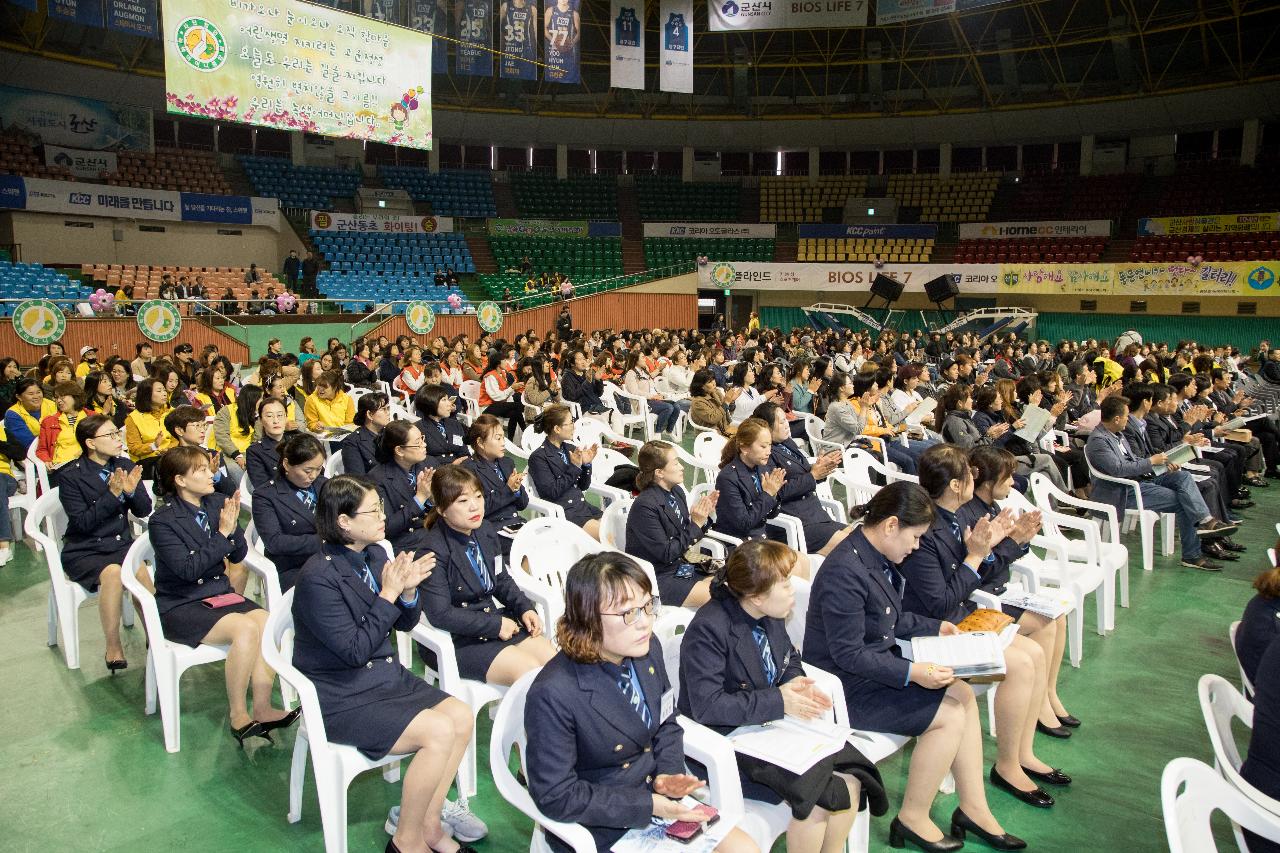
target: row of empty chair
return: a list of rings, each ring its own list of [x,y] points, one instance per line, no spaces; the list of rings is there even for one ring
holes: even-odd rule
[[[775,222],[817,223],[825,221],[824,211],[835,207],[843,211],[846,200],[851,197],[862,197],[867,193],[868,180],[867,176],[822,176],[812,183],[808,177],[786,176],[765,176],[760,179],[760,222]]]
[[[312,237],[317,248],[334,270],[356,270],[370,272],[422,272],[451,269],[461,274],[475,272],[475,266],[464,236],[460,233],[398,234],[369,233],[357,234],[319,232],[311,231]]]
[[[798,241],[797,260],[803,262],[871,262],[878,260],[893,262],[927,263],[932,255],[934,240],[921,238],[868,239],[858,238],[803,238]]]
[[[1143,236],[1136,239],[1131,251],[1131,260],[1141,262],[1164,261],[1168,262],[1183,261],[1190,256],[1200,256],[1206,260],[1219,261],[1274,260],[1280,253],[1280,232],[1257,232],[1237,234],[1204,234],[1180,236]]]
[[[693,260],[702,255],[712,260],[769,262],[774,260],[775,240],[766,238],[714,238],[692,239],[661,237],[645,237],[644,246],[646,263],[650,268],[667,266]]]
[[[739,181],[713,182],[686,182],[675,176],[656,175],[652,176],[637,176],[635,186],[637,205],[641,218],[648,221],[705,222],[738,222],[741,218],[741,185]]]
[[[336,167],[295,165],[283,158],[252,155],[239,155],[238,159],[246,175],[259,196],[279,198],[282,206],[325,210],[334,209],[333,198],[352,198],[362,183],[363,177],[361,171]]]
[[[321,294],[332,300],[343,300],[351,303],[338,306],[340,311],[362,311],[365,305],[410,300],[425,300],[431,302],[436,313],[465,313],[474,310],[465,295],[455,288],[436,287],[430,275],[423,273],[409,273],[332,270],[319,272],[316,285]],[[458,308],[449,304],[449,296],[457,295]],[[397,306],[396,311],[403,314],[405,306]]]
[[[391,165],[381,165],[377,173],[386,187],[406,191],[414,201],[430,204],[433,214],[441,216],[474,217],[496,217],[498,213],[494,197],[490,172],[477,170],[443,170],[434,174],[422,167]]]
[[[68,299],[85,297],[91,292],[58,270],[38,264],[0,260],[0,294],[7,299]],[[0,304],[0,314],[11,317],[18,303],[5,302]]]
[[[260,283],[247,284],[243,281],[248,267],[203,267],[164,265],[82,264],[81,277],[87,282],[92,281],[95,287],[102,287],[113,291],[118,288],[132,287],[134,302],[158,298],[166,274],[175,285],[184,277],[192,285],[202,279],[209,302],[218,302],[227,289],[231,289],[237,300],[249,299],[254,289],[263,297],[269,288],[278,295],[284,292],[285,286],[274,273],[259,268]]]
[[[154,154],[136,151],[121,151],[117,153],[117,171],[99,174],[99,179],[110,185],[129,186],[174,191],[196,192],[219,195],[230,195],[232,190],[212,151],[204,151],[158,147]]]
[[[512,192],[518,213],[521,217],[559,219],[584,219],[602,221],[615,221],[619,219],[617,197],[617,181],[614,175],[583,175],[560,180],[550,174],[517,172],[510,175]]]
[[[1067,263],[1090,263],[1100,261],[1106,248],[1106,239],[1095,237],[1051,238],[1035,238],[985,239],[963,240],[956,246],[955,261],[962,263],[1001,263],[1005,262],[1024,263],[1044,262]]]
[[[965,173],[942,177],[938,175],[898,174],[889,176],[886,194],[898,201],[899,209],[910,208],[919,210],[918,220],[924,222],[961,222],[982,221],[986,219],[1000,180],[998,173]]]

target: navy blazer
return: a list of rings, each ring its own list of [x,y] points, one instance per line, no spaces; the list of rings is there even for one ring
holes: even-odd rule
[[[344,473],[354,475],[366,475],[378,465],[376,458],[376,446],[379,436],[371,431],[366,427],[362,426],[353,433],[349,435],[339,443],[343,464]]]
[[[483,640],[499,639],[502,617],[506,615],[519,621],[519,616],[535,608],[510,575],[510,566],[500,573],[496,570],[496,560],[502,557],[498,534],[493,526],[484,521],[474,534],[493,584],[492,590],[485,592],[465,552],[468,538],[454,531],[441,519],[422,535],[422,546],[436,555],[435,567],[419,589],[424,595],[424,612],[432,626],[458,636]],[[494,605],[494,598],[506,608],[506,613]]]
[[[681,642],[679,708],[681,713],[722,733],[743,725],[757,725],[781,719],[784,713],[780,686],[803,674],[800,654],[791,643],[784,620],[766,617],[757,622],[746,613],[736,598],[721,583],[712,587],[712,601],[697,610]],[[753,630],[758,624],[765,629],[776,671],[772,683],[765,677],[762,655],[753,637]]]
[[[420,619],[420,596],[412,605],[392,604],[373,592],[360,575],[365,564],[379,583],[387,559],[384,549],[375,543],[360,553],[345,547],[326,543],[306,562],[297,582],[292,609],[295,625],[293,664],[313,682],[322,711],[330,715],[368,705],[380,688],[399,684],[401,667],[390,637],[391,630],[411,631]]]
[[[808,460],[792,438],[772,444],[770,461],[775,466],[782,467],[786,472],[786,478],[782,488],[777,495],[782,513],[795,517],[806,523],[830,522],[831,518],[823,507],[816,491],[817,481]]]
[[[891,586],[879,567],[884,558],[870,544],[860,528],[855,530],[832,551],[813,580],[810,596],[803,647],[806,660],[839,676],[848,696],[865,681],[900,688],[907,684],[910,662],[901,656],[895,639],[938,634],[940,620],[907,611],[902,605],[900,579],[897,586]]]
[[[416,485],[410,484],[411,477],[415,484],[418,474],[429,467],[424,463],[417,463],[407,471],[394,462],[376,465],[367,475],[377,488],[382,499],[386,520],[385,535],[397,553],[403,550],[420,551],[423,522],[427,510],[417,502]]]
[[[507,486],[507,481],[515,469],[514,461],[504,456],[493,462],[486,461],[472,455],[462,465],[475,473],[481,483],[485,504],[485,520],[498,528],[524,520],[517,514],[527,508],[529,501],[529,495],[523,485],[514,492]],[[499,467],[501,474],[494,470],[495,464]]]
[[[1267,648],[1280,633],[1280,599],[1270,598],[1257,594],[1247,604],[1235,636],[1235,650],[1241,666],[1247,678],[1256,685],[1256,674],[1263,655]]]
[[[529,791],[538,808],[552,820],[583,824],[594,836],[600,849],[605,850],[628,828],[647,828],[652,814],[652,782],[657,775],[684,773],[683,736],[674,711],[664,719],[661,715],[662,698],[671,688],[658,639],[652,638],[647,656],[632,659],[652,720],[647,728],[621,692],[608,663],[579,664],[560,652],[545,665],[532,684],[526,698],[524,723],[528,737],[525,763]]]
[[[125,457],[116,457],[102,467],[82,456],[64,465],[56,473],[54,483],[59,490],[60,501],[66,513],[68,522],[61,550],[63,560],[69,562],[82,556],[114,554],[132,542],[129,512],[143,519],[152,513],[152,501],[141,482],[132,496],[124,494],[117,498],[111,495],[101,472],[106,471],[108,477],[115,468],[129,472],[137,465]]]
[[[761,479],[775,467],[768,463],[758,467],[754,472],[738,456],[720,469],[715,486],[720,496],[716,506],[714,529],[725,534],[745,540],[766,539],[766,519],[774,517],[778,514],[780,507],[779,501],[756,484],[753,473]]]
[[[626,529],[626,552],[651,562],[657,576],[675,573],[679,568],[686,550],[704,536],[709,525],[698,526],[691,518],[683,488],[677,486],[670,493],[655,485],[650,485],[636,497],[628,514]],[[679,513],[670,508],[668,496],[675,496]]]
[[[295,585],[299,573],[311,556],[319,553],[321,542],[316,528],[314,504],[310,510],[297,495],[298,489],[284,477],[270,481],[253,493],[252,516],[266,556],[272,560],[278,572],[281,590],[286,591]],[[327,480],[320,474],[310,488],[315,495],[319,494]]]
[[[1241,776],[1271,798],[1280,797],[1280,644],[1273,642],[1265,650],[1258,664],[1253,682],[1257,693],[1252,697],[1254,712],[1253,726],[1246,759],[1240,769]]]
[[[217,529],[219,515],[227,498],[215,492],[202,498],[200,506],[195,508],[176,496],[167,499],[152,515],[149,522],[149,536],[155,551],[155,596],[159,611],[164,613],[181,605],[234,591],[226,574],[225,560],[239,564],[247,555],[247,546],[242,529],[238,526],[228,538]],[[197,508],[206,513],[210,532],[206,533],[196,520]]]
[[[580,526],[597,515],[588,505],[584,492],[591,484],[591,465],[576,466],[566,460],[565,456],[577,448],[569,442],[562,442],[560,450],[545,440],[529,457],[527,471],[540,498],[560,506],[564,509],[567,520]]]
[[[455,459],[466,457],[469,452],[464,440],[465,430],[457,419],[451,416],[436,421],[428,418],[419,419],[416,424],[423,436],[427,454],[426,465],[432,468],[451,463]]]
[[[265,436],[250,444],[246,451],[246,475],[254,490],[260,490],[278,476],[280,459],[279,449],[280,441]]]
[[[980,589],[998,596],[1004,592],[1011,576],[1010,565],[1027,554],[1029,550],[1028,546],[1020,545],[1008,536],[996,543],[992,551],[993,559],[984,561],[980,570],[981,577]],[[1001,512],[998,506],[988,505],[976,496],[960,507],[956,515],[963,529],[971,528],[984,515],[993,518]]]
[[[564,400],[578,403],[584,411],[599,412],[606,410],[601,398],[603,392],[603,381],[595,378],[590,371],[580,376],[572,370],[567,370],[561,378],[562,388],[562,396]]]
[[[981,584],[981,575],[964,562],[967,552],[966,546],[956,538],[948,521],[939,509],[932,525],[921,539],[919,547],[904,560],[899,569],[906,580],[901,602],[908,611],[940,620],[958,622],[978,607],[968,598]],[[961,522],[961,536],[968,528]]]

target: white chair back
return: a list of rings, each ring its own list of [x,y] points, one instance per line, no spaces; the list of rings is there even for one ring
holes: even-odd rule
[[[326,479],[331,479],[346,472],[341,452],[337,452],[330,455],[326,460],[324,468],[324,472]]]
[[[521,435],[520,446],[525,454],[525,458],[544,443],[546,439],[545,433],[539,432],[530,427],[524,430]]]
[[[521,526],[513,540],[510,552],[510,566],[516,570],[527,562],[528,572],[533,578],[562,593],[569,568],[581,557],[604,549],[603,545],[585,532],[581,527],[562,518],[545,517],[532,519]]]
[[[264,661],[295,691],[303,711],[308,739],[313,742],[328,743],[317,695],[313,683],[295,667],[292,661],[292,639],[294,628],[292,608],[294,593],[292,589],[281,597],[279,606],[270,610],[263,635],[261,648]]]
[[[617,550],[626,553],[626,532],[627,520],[634,501],[629,499],[615,501],[606,508],[601,519],[600,530],[602,543],[606,549]]]
[[[1251,697],[1254,693],[1254,687],[1245,672],[1237,650],[1236,638],[1241,622],[1239,619],[1231,623],[1229,627],[1229,639],[1234,656],[1236,660],[1243,690],[1246,696]]]
[[[700,432],[694,437],[693,456],[700,467],[707,471],[718,471],[720,466],[720,459],[721,453],[728,440],[717,432]],[[710,478],[714,481],[714,475]]]
[[[1208,765],[1191,758],[1176,758],[1165,767],[1161,781],[1162,810],[1170,853],[1206,853],[1218,850],[1211,821],[1214,811],[1222,811],[1232,822],[1274,842],[1280,842],[1280,816],[1253,802],[1215,773]]]
[[[1233,733],[1233,720],[1239,720],[1251,733],[1254,720],[1254,707],[1236,688],[1225,679],[1215,674],[1204,674],[1198,682],[1198,698],[1214,755],[1214,763],[1217,770],[1232,786],[1258,805],[1274,813],[1280,814],[1280,802],[1268,796],[1245,779],[1239,772],[1243,761]]]

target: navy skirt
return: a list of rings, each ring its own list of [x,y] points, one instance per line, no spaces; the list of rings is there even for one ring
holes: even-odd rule
[[[236,613],[248,613],[262,609],[258,604],[247,599],[236,604],[216,609],[205,607],[201,601],[188,602],[159,615],[166,640],[195,648],[202,644],[206,635],[225,616]]]
[[[692,568],[689,577],[678,577],[675,570],[657,573],[657,578],[659,597],[663,605],[678,607],[687,599],[692,589],[706,577]]]
[[[464,678],[484,682],[489,668],[500,653],[509,647],[517,645],[530,637],[529,633],[522,627],[512,637],[506,640],[454,636],[454,646],[460,675]],[[505,610],[501,615],[520,623],[519,617]]]
[[[80,585],[87,591],[92,593],[98,590],[100,574],[106,566],[114,564],[123,565],[127,553],[133,542],[122,542],[121,546],[112,552],[101,554],[84,554],[63,562],[63,570],[68,579]]]
[[[927,689],[910,682],[904,687],[891,686],[860,677],[845,675],[843,680],[851,727],[863,730],[914,737],[924,733],[932,723],[945,696],[945,689]]]
[[[395,666],[396,674],[384,685],[368,693],[368,704],[336,713],[330,713],[321,708],[327,736],[331,741],[353,746],[369,759],[377,760],[386,756],[415,717],[424,710],[432,709],[449,697],[447,693],[429,684],[402,666]]]

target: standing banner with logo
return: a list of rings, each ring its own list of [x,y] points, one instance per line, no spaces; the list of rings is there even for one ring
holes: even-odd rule
[[[159,38],[159,19],[156,0],[106,0],[106,27],[125,33],[151,38]]]
[[[536,0],[502,0],[499,10],[500,77],[508,79],[537,80],[537,37],[540,28]]]
[[[776,0],[707,0],[709,30],[715,32],[820,28],[847,28],[866,27],[868,19],[868,0],[824,0],[820,2],[780,2]]]
[[[876,26],[883,26],[887,24],[921,19],[955,12],[956,0],[877,0],[876,9]]]
[[[581,36],[581,22],[579,10],[579,0],[545,0],[545,10],[543,15],[545,55],[544,80],[551,82],[574,84],[580,82],[579,61],[579,51]]]
[[[79,24],[85,26],[102,27],[104,22],[102,0],[48,0],[48,13],[50,17]]]
[[[1109,237],[1111,233],[1111,220],[1089,220],[1087,221],[1038,221],[982,223],[964,223],[959,226],[958,235],[960,240],[1025,238],[1038,237],[1068,238],[1073,237]]]
[[[108,151],[90,151],[45,144],[44,149],[45,165],[59,167],[67,170],[77,177],[99,180],[103,172],[112,173],[117,171],[118,162],[116,153]]]
[[[427,233],[451,233],[454,229],[453,217],[384,215],[312,210],[310,214],[310,226],[314,231],[345,233],[400,233],[404,234]]]
[[[661,0],[659,21],[660,29],[660,87],[662,91],[693,94],[693,48],[692,27],[693,21],[692,0]]]
[[[152,111],[148,108],[107,102],[84,97],[62,95],[0,85],[0,113],[4,118],[5,125],[20,128],[37,136],[45,143],[92,150],[128,150],[151,151],[153,147],[153,126]]]
[[[645,0],[611,0],[611,29],[610,84],[612,88],[643,90],[645,85],[644,40]]]
[[[455,73],[464,76],[493,76],[492,51],[492,32],[491,19],[493,15],[492,0],[461,0],[456,9],[459,44],[455,46]]]

